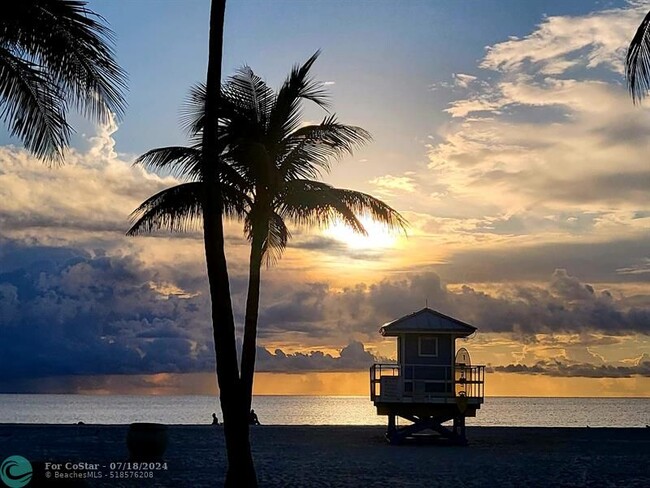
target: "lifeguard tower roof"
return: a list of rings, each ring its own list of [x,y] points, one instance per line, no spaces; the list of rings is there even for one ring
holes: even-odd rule
[[[425,308],[383,325],[380,329],[382,336],[395,336],[406,333],[433,333],[452,334],[461,337],[467,337],[476,331],[476,327],[470,325],[429,308]]]

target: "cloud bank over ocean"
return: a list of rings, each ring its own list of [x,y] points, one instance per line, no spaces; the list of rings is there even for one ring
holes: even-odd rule
[[[439,310],[479,326],[480,337],[470,342],[473,349],[490,348],[492,334],[504,337],[511,346],[523,341],[528,349],[527,363],[495,365],[495,371],[595,377],[650,375],[645,363],[610,366],[593,354],[587,358],[596,364],[584,364],[577,370],[571,357],[562,358],[569,369],[558,368],[559,363],[529,362],[540,358],[529,351],[549,349],[548,337],[558,338],[551,348],[568,350],[620,344],[634,336],[647,336],[650,331],[650,304],[638,305],[636,298],[599,290],[558,269],[545,286],[519,285],[492,294],[465,285],[452,292],[433,271],[370,284],[360,283],[337,291],[323,283],[269,281],[265,289],[259,324],[261,344],[302,343],[302,350],[286,353],[282,347],[258,349],[258,370],[272,372],[339,371],[363,370],[382,355],[374,348],[364,349],[378,340],[378,327],[385,322],[422,307],[423,296]],[[7,272],[0,273],[0,355],[6,361],[4,370],[13,385],[18,378],[76,375],[181,373],[206,372],[214,370],[213,347],[208,312],[207,289],[203,280],[167,281],[161,273],[130,256],[110,256],[98,250],[91,252],[73,248],[34,246],[4,241],[0,267]],[[233,277],[234,302],[242,304],[245,296],[245,277]],[[340,350],[339,354],[321,352],[323,347]],[[570,342],[572,333],[580,336],[579,344]],[[241,326],[243,318],[239,312],[237,319]]]

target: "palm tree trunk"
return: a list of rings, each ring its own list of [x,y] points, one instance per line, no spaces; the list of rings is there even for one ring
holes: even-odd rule
[[[255,227],[251,243],[251,249],[249,265],[249,279],[245,318],[244,338],[242,352],[241,377],[244,407],[248,412],[251,408],[256,354],[256,342],[258,317],[260,296],[261,274],[261,270],[263,255],[263,237],[260,231],[261,226]]]
[[[225,486],[257,487],[257,481],[250,448],[248,418],[248,411],[242,409],[242,392],[237,361],[234,320],[230,295],[229,280],[224,247],[221,188],[218,182],[218,171],[219,157],[217,147],[218,114],[217,109],[221,80],[221,67],[223,43],[223,29],[225,10],[225,0],[213,0],[211,8],[209,53],[206,88],[205,117],[203,139],[204,175],[205,193],[202,207],[203,215],[204,239],[207,270],[212,306],[213,335],[215,348],[217,377],[224,420],[224,431],[228,460],[228,469]]]

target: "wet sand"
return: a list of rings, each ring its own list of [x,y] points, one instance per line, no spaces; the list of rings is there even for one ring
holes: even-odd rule
[[[520,487],[593,486],[650,487],[650,428],[537,428],[468,427],[469,446],[465,447],[431,443],[412,445],[390,446],[384,441],[384,428],[357,426],[260,426],[252,428],[253,450],[260,486],[283,487],[430,487],[441,486],[464,487]],[[91,463],[101,465],[102,479],[88,479],[80,486],[120,486],[197,487],[222,485],[226,460],[222,428],[210,426],[169,426],[169,446],[164,457],[168,469],[153,471],[153,479],[109,479],[109,464],[128,461],[126,442],[127,425],[69,425],[0,424],[0,461],[11,455],[20,455],[32,461]]]

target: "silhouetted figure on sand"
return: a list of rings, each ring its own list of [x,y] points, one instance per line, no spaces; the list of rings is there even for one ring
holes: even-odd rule
[[[252,425],[260,425],[260,422],[257,415],[254,410],[255,409],[251,409],[249,416],[249,424]]]
[[[212,413],[212,425],[220,425],[219,423],[218,416],[217,418],[216,413]]]

